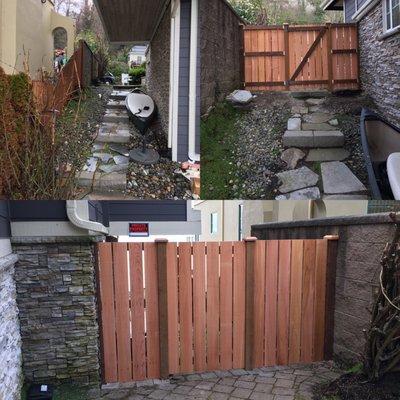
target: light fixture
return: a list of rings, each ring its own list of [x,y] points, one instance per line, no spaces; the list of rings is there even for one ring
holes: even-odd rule
[[[47,0],[41,0],[41,3],[44,4],[45,4]]]

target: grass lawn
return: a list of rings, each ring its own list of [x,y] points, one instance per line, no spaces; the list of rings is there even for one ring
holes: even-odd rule
[[[236,133],[235,128],[235,124],[241,116],[241,112],[233,108],[230,104],[224,102],[218,104],[212,111],[208,117],[201,122],[201,143],[202,165],[201,173],[202,187],[201,199],[232,199],[234,196],[231,189],[232,184],[231,180],[234,174],[236,163],[232,156],[233,152]]]
[[[70,384],[65,384],[56,388],[53,400],[87,400],[87,389],[82,388],[76,385]],[[27,400],[27,387],[24,387],[21,394],[21,400]]]

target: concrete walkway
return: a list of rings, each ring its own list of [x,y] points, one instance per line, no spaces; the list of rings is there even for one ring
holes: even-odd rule
[[[130,384],[109,385],[101,390],[93,390],[89,392],[89,399],[114,399],[131,400],[154,399],[174,400],[195,399],[211,399],[216,400],[239,399],[266,400],[311,400],[314,387],[322,383],[333,381],[340,376],[340,371],[336,370],[332,363],[316,363],[318,364],[286,367],[264,367],[251,372],[242,370],[221,371],[175,377],[169,381],[145,382],[134,385]]]

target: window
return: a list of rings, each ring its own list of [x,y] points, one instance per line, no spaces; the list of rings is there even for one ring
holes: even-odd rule
[[[239,219],[238,228],[239,232],[238,233],[238,237],[239,241],[243,240],[243,205],[239,205]]]
[[[211,234],[217,234],[218,232],[218,214],[216,213],[212,213],[211,216]]]
[[[142,64],[142,56],[138,56],[137,58],[137,62],[138,64]]]
[[[400,0],[385,0],[384,2],[385,28],[386,31],[390,31],[398,27],[400,27]]]

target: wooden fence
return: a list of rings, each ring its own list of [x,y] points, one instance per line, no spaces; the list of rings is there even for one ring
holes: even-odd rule
[[[178,244],[161,241],[154,243],[103,243],[98,245],[98,272],[104,381],[108,383],[135,381],[154,378],[165,378],[173,374],[244,368],[249,369],[264,366],[320,361],[332,358],[333,310],[337,240],[329,237],[321,240],[265,241],[248,240],[244,242]]]
[[[307,89],[327,89],[332,91],[345,90],[359,90],[358,30],[356,24],[333,24],[306,26],[290,26],[286,24],[282,26],[244,26],[244,59],[245,85],[246,89],[256,91],[295,91]]]

